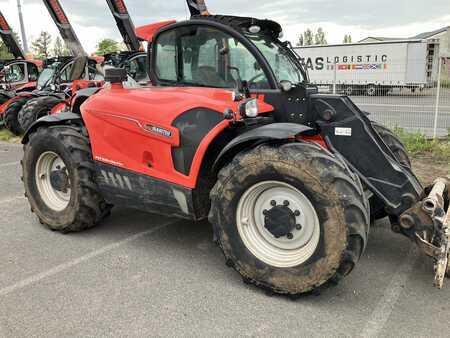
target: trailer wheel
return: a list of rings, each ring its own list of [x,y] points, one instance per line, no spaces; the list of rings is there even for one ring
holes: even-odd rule
[[[376,96],[378,92],[377,86],[373,85],[368,85],[366,88],[366,95],[371,96]]]
[[[344,88],[344,91],[345,95],[350,96],[354,94],[354,90],[353,86],[348,86]]]
[[[211,193],[211,205],[210,220],[214,227],[215,236],[225,256],[227,264],[240,273],[244,281],[275,293],[297,295],[311,291],[339,280],[352,271],[365,246],[370,222],[368,204],[359,179],[347,170],[343,164],[331,154],[316,145],[307,143],[290,143],[279,146],[264,145],[241,153],[228,165],[220,171],[217,182]]]
[[[24,131],[21,127],[18,118],[19,113],[22,108],[29,98],[25,97],[15,100],[9,104],[5,111],[4,116],[5,127],[13,133],[13,134],[18,135],[22,134]]]
[[[88,138],[81,127],[75,126],[54,126],[41,128],[30,135],[30,140],[24,147],[24,155],[22,163],[25,194],[30,204],[32,212],[36,214],[40,222],[52,230],[64,233],[79,231],[93,227],[109,213],[110,208],[101,195],[95,180],[95,174],[89,142]]]
[[[395,156],[395,159],[402,165],[410,168],[412,167],[410,158],[406,149],[399,138],[388,128],[378,123],[372,121],[372,126]],[[383,202],[375,196],[373,196],[370,202],[371,208],[371,212],[372,220],[375,220],[383,218],[387,216],[384,206]]]
[[[23,107],[19,113],[18,118],[19,123],[22,129],[25,131],[36,121],[40,118],[44,116],[49,114],[52,108],[57,104],[64,100],[54,97],[50,96],[40,97],[34,98],[28,101]]]

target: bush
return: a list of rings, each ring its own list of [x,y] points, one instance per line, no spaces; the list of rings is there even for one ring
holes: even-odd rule
[[[450,129],[449,132],[449,136],[443,139],[435,140],[427,138],[426,136],[418,132],[407,132],[401,128],[395,128],[394,130],[401,140],[410,154],[414,155],[419,154],[427,154],[431,155],[437,159],[450,162]]]

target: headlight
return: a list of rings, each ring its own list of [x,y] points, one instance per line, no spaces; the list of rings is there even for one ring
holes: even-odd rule
[[[245,117],[254,118],[258,116],[259,112],[258,101],[255,99],[249,99],[241,103],[239,110],[241,115],[241,116]]]

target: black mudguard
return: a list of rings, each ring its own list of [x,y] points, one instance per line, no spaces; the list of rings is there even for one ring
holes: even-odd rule
[[[233,157],[244,147],[251,147],[255,145],[272,141],[288,140],[294,138],[295,136],[312,130],[312,128],[301,124],[289,123],[274,123],[255,128],[241,134],[235,138],[224,147],[217,157],[213,166],[214,173],[220,168],[221,168],[223,164]]]
[[[87,88],[79,90],[78,90],[73,100],[72,101],[72,105],[71,110],[73,113],[80,114],[80,108],[83,103],[90,97],[94,95],[99,92],[102,88],[100,87],[89,87],[91,88]]]
[[[320,128],[322,136],[334,153],[340,154],[354,172],[358,174],[367,187],[385,204],[386,210],[391,216],[397,216],[409,208],[422,197],[424,190],[419,181],[409,168],[403,166],[396,160],[394,155],[375,130],[366,113],[362,111],[346,96],[315,94],[310,97],[312,107],[317,119],[317,123]],[[320,120],[325,109],[332,110],[333,117],[331,121]]]
[[[64,112],[59,114],[49,115],[45,116],[39,119],[31,125],[24,135],[22,139],[22,144],[28,143],[29,139],[29,135],[36,131],[39,127],[44,126],[61,125],[65,124],[74,123],[80,125],[84,124],[80,115],[68,112]]]

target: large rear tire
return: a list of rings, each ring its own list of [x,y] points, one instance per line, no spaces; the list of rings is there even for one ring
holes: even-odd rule
[[[56,105],[62,102],[63,100],[55,97],[49,96],[40,97],[34,98],[28,101],[19,112],[18,119],[20,125],[23,130],[27,131],[30,126],[36,121],[40,118],[46,115],[50,114],[52,108]]]
[[[351,272],[361,255],[367,242],[370,220],[368,203],[358,177],[352,174],[343,163],[321,147],[310,143],[290,143],[279,146],[264,145],[238,154],[231,163],[220,171],[217,182],[211,193],[211,205],[210,220],[214,227],[215,235],[229,265],[242,275],[244,281],[277,293],[295,296],[328,285],[330,281],[336,282]]]
[[[6,128],[16,135],[20,135],[25,131],[21,127],[18,118],[19,113],[22,108],[29,99],[28,97],[24,97],[19,99],[15,100],[9,104],[5,111],[4,120]]]
[[[30,135],[30,140],[24,147],[24,157],[22,162],[25,193],[31,206],[31,210],[36,214],[42,224],[53,230],[64,233],[81,231],[94,226],[109,214],[110,207],[105,201],[101,194],[95,181],[95,174],[89,141],[85,129],[77,126],[53,126],[39,129]]]

